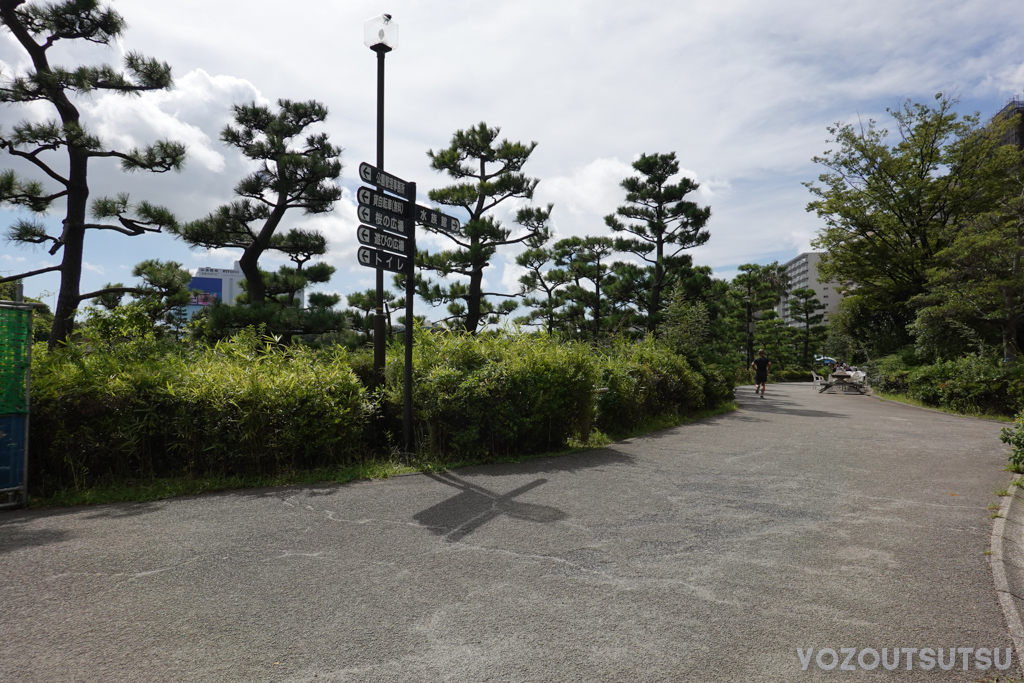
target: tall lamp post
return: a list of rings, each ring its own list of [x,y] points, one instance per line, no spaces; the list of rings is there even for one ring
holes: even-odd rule
[[[384,171],[384,89],[385,55],[398,46],[398,26],[393,22],[390,14],[383,14],[364,22],[364,44],[377,54],[377,114],[376,137],[376,166],[380,171]],[[383,375],[386,362],[384,295],[384,269],[376,268],[376,294],[374,318],[374,342],[373,383],[375,387],[383,384]]]

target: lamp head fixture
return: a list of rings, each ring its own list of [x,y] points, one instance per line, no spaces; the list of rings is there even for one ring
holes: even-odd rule
[[[374,50],[386,52],[396,48],[398,43],[398,25],[392,21],[392,14],[383,14],[368,20],[364,24],[364,44]]]

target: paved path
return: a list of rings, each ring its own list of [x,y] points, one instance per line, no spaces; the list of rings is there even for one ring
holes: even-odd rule
[[[820,648],[939,648],[1005,648],[1011,645],[987,561],[993,491],[1009,482],[998,424],[935,413],[862,396],[818,395],[806,385],[771,386],[763,402],[746,386],[737,390],[741,411],[574,456],[343,486],[256,490],[145,504],[0,514],[0,680],[24,683],[64,681],[270,681],[299,682],[384,681],[963,681],[981,678],[979,671],[943,670],[893,670],[822,671],[814,660]],[[804,672],[796,648],[816,648]]]

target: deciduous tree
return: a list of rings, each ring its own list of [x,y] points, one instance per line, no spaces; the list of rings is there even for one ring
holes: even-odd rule
[[[891,321],[885,329],[874,329],[873,352],[888,353],[910,341],[907,325],[915,319],[914,299],[928,291],[928,272],[938,254],[951,246],[956,230],[990,210],[999,193],[1001,182],[992,158],[1009,123],[996,121],[983,130],[977,114],[962,116],[955,111],[957,99],[939,94],[932,105],[906,101],[899,109],[888,110],[896,128],[892,134],[872,120],[865,125],[839,124],[829,128],[833,149],[813,160],[827,169],[815,183],[804,183],[816,198],[807,207],[826,222],[813,244],[826,252],[819,263],[820,276],[854,286],[867,316],[882,315],[862,327],[866,335],[884,319]]]

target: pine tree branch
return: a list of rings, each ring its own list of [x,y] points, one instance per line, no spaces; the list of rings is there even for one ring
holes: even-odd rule
[[[62,269],[62,265],[57,265],[12,276],[0,277],[0,283],[26,278],[45,273],[50,272],[58,271]]]
[[[100,230],[109,230],[121,233],[130,236],[136,236],[141,235],[147,232],[156,233],[161,233],[162,229],[160,226],[152,227],[144,223],[123,217],[119,217],[122,226],[118,226],[109,224],[94,224],[88,223],[81,226],[85,229]]]
[[[56,145],[42,145],[32,152],[28,152],[16,149],[11,141],[5,141],[4,145],[10,155],[25,159],[30,162],[54,180],[65,186],[69,185],[69,180],[58,174],[47,164],[35,156],[40,152],[58,149]],[[55,196],[62,196],[65,192]]]
[[[98,297],[107,294],[152,294],[152,290],[143,288],[118,286],[119,287],[108,287],[91,292],[79,295],[79,301]]]

